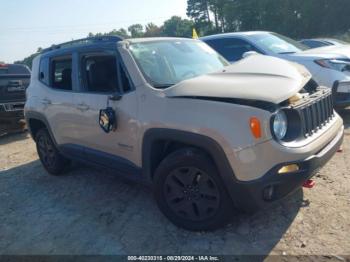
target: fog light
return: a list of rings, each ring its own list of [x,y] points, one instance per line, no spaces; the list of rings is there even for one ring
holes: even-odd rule
[[[299,171],[299,166],[295,164],[290,164],[292,165],[283,166],[280,170],[279,168],[278,174],[282,174],[294,172]]]

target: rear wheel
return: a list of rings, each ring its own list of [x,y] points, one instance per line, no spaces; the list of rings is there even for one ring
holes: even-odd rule
[[[155,175],[155,196],[159,207],[166,217],[178,226],[191,230],[198,231],[213,230],[226,224],[232,216],[233,206],[232,202],[220,178],[215,166],[210,158],[200,150],[188,148],[189,149],[182,149],[171,154],[163,160],[157,169]]]
[[[43,128],[38,131],[36,135],[36,145],[38,154],[42,164],[49,173],[53,175],[58,175],[63,174],[70,162],[69,160],[64,157],[59,153],[52,140],[47,130]]]

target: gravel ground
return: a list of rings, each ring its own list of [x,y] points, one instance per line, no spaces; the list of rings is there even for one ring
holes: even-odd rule
[[[150,189],[140,185],[120,179],[116,174],[83,166],[73,166],[67,176],[58,177],[48,176],[38,160],[34,144],[28,134],[7,135],[0,138],[0,254],[153,254],[253,254],[266,255],[270,254],[285,255],[350,255],[350,153],[350,110],[342,112],[347,128],[342,153],[337,153],[315,178],[316,188],[300,190],[285,200],[252,215],[240,215],[234,219],[230,225],[218,231],[207,233],[192,233],[177,228],[164,217],[157,208]]]

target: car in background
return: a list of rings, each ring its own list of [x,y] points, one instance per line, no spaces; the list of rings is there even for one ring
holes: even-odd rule
[[[24,116],[25,93],[27,87],[29,86],[31,73],[29,68],[27,66],[18,64],[0,64],[0,134],[2,134],[17,131],[21,131],[25,125]]]
[[[313,39],[304,39],[299,41],[300,43],[305,45],[309,47],[310,48],[316,48],[328,46],[336,46],[349,45],[350,43],[337,39],[327,38],[317,38]]]
[[[276,33],[260,31],[253,31],[249,32],[239,32],[214,35],[201,38],[201,40],[205,42],[217,51],[228,60],[232,63],[241,59],[246,55],[257,53],[276,57],[299,63],[305,66],[312,74],[314,79],[321,85],[327,87],[332,88],[336,107],[343,108],[350,106],[350,47],[346,46],[336,47],[334,46],[312,49],[294,40],[282,35]]]

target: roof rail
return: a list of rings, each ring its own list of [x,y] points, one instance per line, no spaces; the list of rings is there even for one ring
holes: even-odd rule
[[[113,36],[107,35],[105,36],[91,37],[80,39],[75,40],[67,42],[62,43],[57,45],[52,45],[51,47],[43,49],[41,52],[42,53],[48,52],[51,51],[58,49],[71,47],[77,45],[83,45],[101,42],[116,42],[121,41],[124,39],[122,37],[118,36]]]

